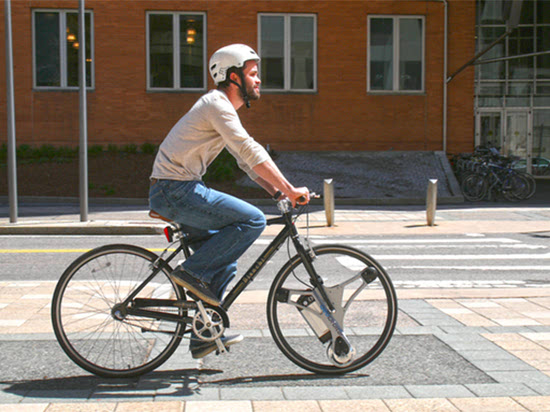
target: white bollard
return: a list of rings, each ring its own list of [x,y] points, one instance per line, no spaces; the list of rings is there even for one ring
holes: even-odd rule
[[[427,222],[428,226],[435,226],[435,218],[437,203],[437,179],[430,179],[428,183],[426,206]]]
[[[335,205],[334,194],[333,179],[324,179],[324,203],[327,225],[330,227],[334,226],[334,217]]]

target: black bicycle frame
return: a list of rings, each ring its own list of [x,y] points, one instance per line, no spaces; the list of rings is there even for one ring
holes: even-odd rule
[[[305,268],[309,275],[313,285],[318,286],[322,285],[323,281],[317,274],[311,263],[312,259],[300,241],[297,230],[292,220],[291,212],[286,212],[280,217],[267,219],[267,225],[280,224],[285,226],[251,266],[245,274],[225,297],[220,306],[226,312],[248,285],[253,280],[289,237],[291,238],[298,254],[302,259]],[[144,298],[134,299],[145,286],[178,254],[182,251],[189,258],[189,245],[184,239],[178,248],[164,260],[159,259],[155,262],[153,271],[142,284],[127,297],[118,307],[128,307],[132,303],[127,312],[137,316],[152,317],[169,321],[179,321],[189,322],[188,318],[163,312],[142,310],[143,308],[156,306],[188,308],[193,308],[194,302],[187,303],[175,300],[171,300]],[[329,310],[334,309],[323,288],[321,286],[320,291],[322,297],[325,301]]]
[[[284,223],[286,225],[276,237],[262,253],[239,281],[226,296],[221,304],[222,308],[227,311],[232,304],[248,285],[255,278],[265,265],[280,248],[289,236],[297,235],[297,231],[292,223],[289,225],[284,221],[285,217],[281,217],[267,220],[267,225]]]

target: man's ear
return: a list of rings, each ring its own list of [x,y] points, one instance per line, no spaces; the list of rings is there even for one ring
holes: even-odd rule
[[[238,73],[233,72],[231,73],[230,74],[230,79],[238,83],[239,77],[237,74]]]

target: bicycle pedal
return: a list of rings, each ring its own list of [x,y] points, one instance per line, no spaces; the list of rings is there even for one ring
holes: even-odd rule
[[[219,349],[217,349],[215,353],[217,357],[218,356],[221,354],[221,353]],[[230,352],[230,348],[228,347],[226,347],[225,350],[224,354],[226,352]]]

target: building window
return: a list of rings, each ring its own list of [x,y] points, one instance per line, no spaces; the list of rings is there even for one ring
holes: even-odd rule
[[[550,0],[524,0],[521,6],[519,25],[512,33],[490,49],[477,63],[487,60],[492,62],[476,65],[476,91],[479,97],[478,102],[480,106],[488,106],[501,105],[500,99],[504,96],[507,104],[511,103],[529,106],[531,95],[550,96],[550,54],[535,54],[550,50]],[[505,3],[486,0],[477,0],[476,43],[477,52],[484,51],[499,37],[507,31],[507,21],[510,17]],[[509,58],[515,56],[525,56],[516,58]]]
[[[316,16],[309,14],[259,14],[259,51],[261,59],[260,70],[263,90],[273,91],[311,92],[317,89],[317,60],[316,45],[317,41]]]
[[[79,84],[78,55],[80,44],[78,37],[78,11],[70,10],[33,10],[33,24],[34,88],[39,89],[78,89]],[[86,73],[86,84],[88,88],[93,87],[94,82],[93,63],[93,12],[85,11]]]
[[[195,91],[204,90],[206,86],[206,38],[205,34],[206,20],[206,13],[194,13],[148,12],[147,17],[147,89],[152,90],[184,90]]]
[[[424,88],[424,49],[425,41],[424,18],[417,16],[368,16],[368,92],[422,92]]]

